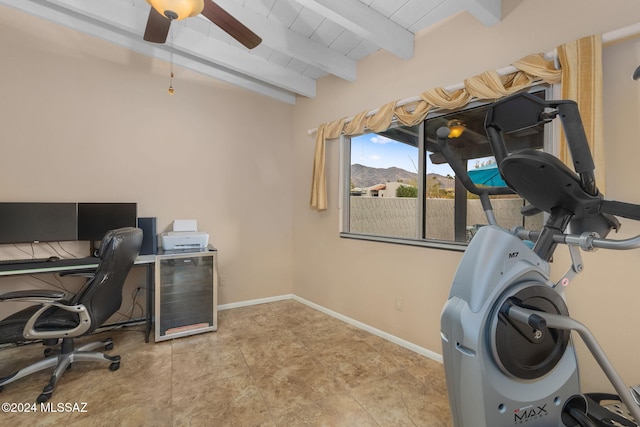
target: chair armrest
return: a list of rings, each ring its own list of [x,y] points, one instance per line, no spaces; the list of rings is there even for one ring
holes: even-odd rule
[[[30,339],[45,339],[54,338],[77,337],[82,335],[88,331],[93,324],[86,307],[82,304],[70,305],[49,300],[43,299],[38,300],[34,298],[30,299],[23,299],[23,301],[28,301],[40,303],[42,307],[36,311],[26,323],[23,330],[23,337]],[[79,322],[77,326],[73,328],[65,330],[45,331],[37,330],[35,325],[40,316],[52,306],[54,306],[60,309],[78,314]]]
[[[90,329],[92,322],[85,306],[81,304],[69,305],[66,299],[66,293],[58,290],[47,290],[40,289],[36,290],[25,290],[8,292],[4,294],[0,295],[0,301],[25,302],[35,303],[42,305],[31,317],[27,322],[23,330],[23,336],[28,339],[41,339],[71,337],[81,336]],[[79,317],[79,322],[78,326],[67,330],[45,331],[40,331],[36,329],[35,325],[39,317],[52,306],[67,311],[77,313]]]
[[[0,295],[0,301],[10,300],[17,301],[41,302],[40,301],[52,302],[64,300],[67,296],[65,292],[55,290],[37,289],[35,290],[21,290],[8,292]]]

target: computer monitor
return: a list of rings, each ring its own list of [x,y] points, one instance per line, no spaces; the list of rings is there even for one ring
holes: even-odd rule
[[[69,241],[77,240],[76,214],[76,203],[42,203],[20,202],[0,202],[0,244]]]
[[[137,227],[137,203],[78,203],[77,207],[78,217],[77,226],[78,240],[85,241],[100,241],[109,230],[125,227]]]

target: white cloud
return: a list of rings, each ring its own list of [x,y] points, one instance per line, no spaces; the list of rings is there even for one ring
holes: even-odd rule
[[[374,135],[369,139],[371,143],[378,144],[385,144],[395,142],[394,140],[378,135]]]

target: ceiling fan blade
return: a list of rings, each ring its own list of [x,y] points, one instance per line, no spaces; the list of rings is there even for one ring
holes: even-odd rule
[[[211,0],[204,0],[204,8],[201,13],[207,18],[247,48],[252,49],[257,46],[262,42],[262,39],[241,23],[231,15]]]
[[[146,41],[157,43],[165,43],[167,38],[171,22],[170,20],[158,12],[152,7],[151,7],[143,39]]]

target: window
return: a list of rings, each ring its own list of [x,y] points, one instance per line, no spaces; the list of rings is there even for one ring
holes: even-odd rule
[[[342,199],[341,236],[346,237],[456,249],[463,249],[479,228],[487,223],[479,198],[467,192],[436,148],[436,130],[443,126],[461,125],[462,134],[447,141],[450,146],[466,166],[475,185],[504,186],[483,127],[489,104],[474,103],[459,111],[441,111],[429,115],[424,122],[412,127],[394,126],[383,132],[342,138]],[[529,228],[541,228],[542,214],[524,218],[520,212],[526,201],[517,195],[491,196],[494,212],[500,225],[508,228],[520,225]],[[509,151],[529,148],[549,150],[552,131],[540,126],[504,136]],[[543,98],[547,97],[548,88],[537,87],[532,93]]]

